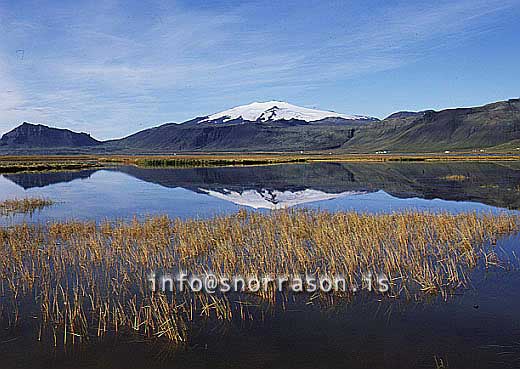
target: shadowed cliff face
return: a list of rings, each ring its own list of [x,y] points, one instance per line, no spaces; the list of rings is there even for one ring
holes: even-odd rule
[[[140,180],[171,188],[180,187],[202,193],[228,194],[230,190],[239,195],[251,190],[261,193],[313,190],[329,194],[339,194],[349,192],[373,192],[382,190],[394,196],[402,198],[416,197],[428,199],[437,198],[447,200],[472,201],[503,208],[520,209],[520,163],[514,162],[492,163],[327,163],[280,165],[273,166],[177,169],[147,169],[129,166],[109,169],[125,173]],[[8,175],[3,176],[24,188],[51,185],[55,183],[71,181],[77,178],[86,178],[96,171],[86,171],[50,173],[31,173]]]

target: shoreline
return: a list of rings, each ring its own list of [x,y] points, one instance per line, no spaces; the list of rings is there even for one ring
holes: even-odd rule
[[[332,162],[371,163],[394,162],[402,163],[411,162],[511,162],[520,160],[520,155],[486,154],[372,154],[290,154],[275,153],[227,154],[208,153],[191,154],[167,155],[69,155],[0,156],[0,174],[27,172],[63,171],[89,169],[121,164],[147,168],[187,168],[210,167],[233,167],[267,165],[316,163],[321,162]]]

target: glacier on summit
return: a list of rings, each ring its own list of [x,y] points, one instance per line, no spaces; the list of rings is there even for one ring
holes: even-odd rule
[[[200,122],[209,122],[219,120],[226,122],[231,120],[240,119],[247,121],[260,121],[264,122],[268,121],[287,120],[293,119],[310,122],[317,121],[327,118],[340,118],[348,120],[372,120],[375,119],[367,116],[342,114],[330,111],[326,111],[306,108],[280,101],[270,101],[266,102],[257,102],[232,108],[209,116]]]

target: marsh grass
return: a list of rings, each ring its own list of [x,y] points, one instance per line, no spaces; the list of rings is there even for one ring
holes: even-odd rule
[[[44,198],[25,198],[19,199],[5,200],[0,202],[0,215],[4,216],[23,213],[26,214],[31,214],[46,207],[53,205],[54,201]]]
[[[31,172],[54,171],[70,171],[97,168],[101,167],[101,165],[97,163],[91,162],[70,162],[66,163],[58,162],[2,162],[0,165],[0,174],[8,174],[24,172]]]
[[[294,153],[230,153],[226,154],[220,153],[211,153],[185,154],[173,155],[133,156],[114,156],[97,159],[104,163],[123,163],[152,168],[157,167],[203,167],[257,165],[326,162],[425,162],[462,161],[514,161],[519,160],[520,156],[502,155],[483,156],[466,154],[462,153],[458,155],[412,154],[391,154],[385,155],[363,154],[311,153],[298,154]]]
[[[414,300],[435,296],[447,299],[451,293],[468,286],[472,270],[479,265],[489,268],[501,265],[493,246],[500,237],[517,233],[520,228],[520,217],[510,214],[436,214],[417,212],[372,215],[349,212],[332,213],[300,210],[286,210],[267,214],[245,212],[203,220],[172,220],[166,217],[154,217],[144,221],[118,222],[69,222],[40,225],[23,224],[0,229],[1,324],[12,332],[22,328],[32,330],[37,340],[50,340],[56,346],[64,346],[112,336],[138,335],[142,339],[171,343],[175,346],[186,343],[194,329],[215,322],[244,321],[263,318],[273,306],[283,310],[295,300],[321,308],[357,298],[351,293],[280,294],[273,289],[237,294],[209,294],[175,290],[173,294],[150,291],[147,280],[150,272],[185,270],[195,275],[210,271],[218,276],[247,275],[341,275],[357,281],[364,272],[385,273],[391,281],[390,292],[376,298]]]
[[[296,153],[282,152],[260,153],[256,152],[216,153],[205,152],[195,153],[163,154],[143,154],[136,152],[135,154],[121,155],[30,155],[20,156],[8,155],[0,156],[0,174],[5,173],[78,170],[118,165],[135,165],[150,168],[162,168],[166,167],[181,168],[231,166],[242,166],[324,162],[440,162],[453,161],[457,162],[506,161],[515,161],[520,160],[520,156],[507,154],[477,155],[470,153],[462,153],[448,155],[430,154],[345,154],[333,152],[314,152]]]

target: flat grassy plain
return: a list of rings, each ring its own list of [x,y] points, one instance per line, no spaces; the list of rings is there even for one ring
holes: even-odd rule
[[[450,154],[346,154],[322,153],[300,154],[276,153],[263,153],[241,154],[237,153],[217,154],[207,153],[205,154],[152,155],[111,155],[107,156],[93,155],[63,156],[0,156],[0,174],[5,173],[44,171],[55,171],[78,170],[117,165],[133,165],[150,168],[157,167],[177,167],[181,168],[200,167],[241,166],[266,165],[321,162],[455,162],[465,161],[470,162],[507,161],[520,161],[520,155],[504,154],[480,154],[472,153]]]
[[[58,171],[64,171],[79,170],[100,167],[102,166],[98,158],[89,156],[0,156],[0,174],[6,174],[24,172]]]
[[[40,225],[23,224],[0,228],[0,323],[6,332],[31,331],[34,338],[60,347],[117,336],[169,343],[176,347],[189,343],[191,331],[210,322],[246,321],[265,318],[274,305],[284,311],[297,299],[308,305],[329,306],[356,298],[355,292],[307,293],[278,293],[274,287],[237,294],[191,292],[187,287],[182,291],[173,283],[174,293],[152,292],[149,283],[149,273],[185,271],[193,275],[203,275],[208,272],[220,277],[320,275],[342,276],[355,285],[365,273],[384,273],[390,280],[390,290],[373,298],[416,300],[435,296],[449,299],[451,295],[470,285],[472,272],[476,268],[507,267],[495,246],[500,237],[517,234],[520,229],[520,216],[512,214],[436,214],[420,212],[369,215],[352,212],[331,213],[318,211],[285,210],[263,214],[244,211],[207,220],[173,220],[166,217],[154,217],[143,221],[94,223],[73,221]]]

